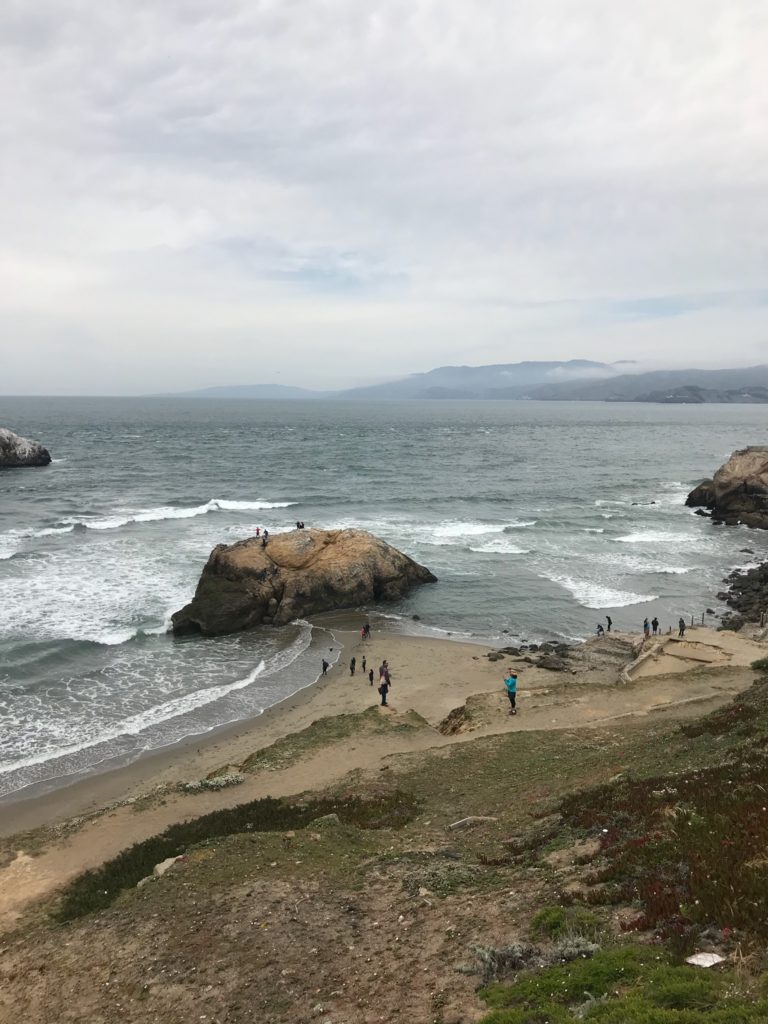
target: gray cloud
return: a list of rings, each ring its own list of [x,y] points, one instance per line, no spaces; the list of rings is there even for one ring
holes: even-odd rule
[[[454,361],[465,363],[570,356],[709,364],[763,359],[767,331],[768,140],[763,86],[768,10],[752,0],[654,0],[631,10],[610,0],[540,0],[538,5],[440,0],[362,4],[351,1],[241,0],[218,6],[192,0],[85,3],[42,0],[33,9],[16,1],[1,11],[0,220],[0,323],[11,354],[3,362],[0,392],[157,390],[236,381],[288,380],[309,386],[362,381]]]

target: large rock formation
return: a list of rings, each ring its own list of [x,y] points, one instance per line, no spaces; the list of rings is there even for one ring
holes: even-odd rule
[[[12,468],[32,466],[44,466],[50,464],[51,457],[47,449],[37,442],[23,438],[6,428],[0,428],[0,468]]]
[[[303,529],[271,536],[266,547],[256,538],[214,548],[204,569],[192,601],[172,617],[173,629],[176,634],[199,632],[205,635],[225,634],[263,624],[281,625],[315,613],[401,598],[415,585],[437,581],[431,572],[385,542],[362,530],[336,530]]]
[[[731,525],[741,523],[751,527],[768,529],[768,446],[753,446],[734,452],[725,464],[718,469],[712,480],[705,480],[691,492],[686,500],[688,506],[709,508],[714,521]]]

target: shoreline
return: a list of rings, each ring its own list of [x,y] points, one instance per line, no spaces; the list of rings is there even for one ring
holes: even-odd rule
[[[309,623],[313,631],[310,647],[320,631],[329,632],[339,647],[339,655],[324,677],[320,675],[255,715],[215,725],[201,733],[191,733],[163,746],[141,752],[129,759],[117,757],[110,763],[104,761],[83,770],[33,783],[0,798],[0,838],[28,831],[79,815],[89,815],[147,794],[146,786],[153,781],[156,788],[171,782],[195,781],[202,760],[206,765],[211,752],[229,750],[233,762],[241,749],[250,754],[258,743],[267,746],[294,731],[292,719],[301,717],[302,709],[322,701],[322,692],[347,673],[345,653],[352,655],[365,647],[359,633],[358,620],[369,618],[375,622],[374,641],[396,644],[401,641],[459,648],[492,649],[504,642],[497,637],[472,637],[459,630],[451,631],[423,625],[408,630],[408,618],[375,611],[368,615],[363,611],[343,610],[313,616]],[[730,595],[733,591],[733,580],[745,575],[768,570],[767,560],[734,571],[722,581]],[[590,637],[583,637],[577,642],[573,640],[567,646],[578,646],[589,641]],[[723,618],[726,624],[730,614],[726,612]]]
[[[323,693],[348,676],[348,657],[367,650],[409,643],[477,651],[491,648],[486,641],[455,640],[449,635],[431,638],[401,632],[376,630],[370,641],[363,641],[357,628],[351,628],[348,612],[318,616],[310,625],[329,631],[340,646],[339,656],[328,672],[264,709],[257,715],[214,726],[206,732],[183,737],[170,744],[141,753],[133,759],[104,768],[94,767],[83,772],[35,783],[0,798],[0,838],[25,832],[77,816],[89,815],[147,794],[147,785],[157,788],[171,783],[197,780],[223,763],[244,757],[310,724],[304,713],[318,705],[318,717],[323,717]],[[379,702],[375,681],[369,703]]]
[[[67,787],[0,807],[0,928],[13,923],[30,907],[85,870],[98,867],[132,845],[160,834],[171,825],[266,797],[291,799],[308,792],[356,791],[359,786],[395,783],[399,771],[426,756],[441,758],[460,745],[516,734],[573,734],[586,729],[598,736],[604,730],[678,723],[716,709],[753,684],[751,662],[766,655],[768,644],[699,626],[686,641],[663,637],[656,664],[651,650],[644,650],[642,670],[629,680],[620,680],[620,667],[637,663],[642,641],[636,634],[614,633],[605,638],[592,638],[565,657],[565,667],[550,668],[527,655],[492,657],[494,650],[476,644],[381,633],[364,642],[357,631],[337,631],[345,654],[324,679],[299,691],[254,719],[234,724],[192,743],[171,747],[112,771],[86,777]],[[360,673],[350,678],[347,658],[354,653],[360,663],[363,652],[374,667],[387,657],[393,678],[388,707],[381,707],[378,693]],[[187,792],[179,785],[235,770],[244,776],[239,785]],[[518,714],[512,718],[502,680],[511,666],[519,673]],[[715,648],[714,657],[701,658],[701,647]],[[524,770],[525,764],[514,757],[511,770]]]

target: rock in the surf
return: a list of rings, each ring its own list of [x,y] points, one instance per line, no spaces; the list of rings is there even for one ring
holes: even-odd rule
[[[768,446],[752,446],[733,453],[727,462],[717,470],[712,480],[703,481],[688,496],[685,503],[691,507],[705,507],[711,510],[713,521],[730,525],[741,523],[751,527],[768,529]]]
[[[363,530],[334,530],[302,529],[270,536],[267,547],[256,537],[230,545],[218,545],[212,552],[200,578],[193,601],[172,616],[173,630],[178,634],[199,632],[205,635],[226,634],[264,624],[281,625],[312,614],[401,598],[417,585],[436,581],[436,577],[427,569],[382,540]]]
[[[14,468],[40,466],[46,466],[52,461],[50,454],[47,449],[37,442],[21,437],[6,428],[0,428],[0,468]]]

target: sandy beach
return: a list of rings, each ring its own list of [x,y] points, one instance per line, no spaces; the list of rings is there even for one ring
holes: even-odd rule
[[[355,630],[335,633],[344,648],[337,664],[318,682],[255,718],[141,759],[125,767],[84,778],[54,792],[8,803],[0,808],[0,833],[5,837],[6,863],[0,874],[0,921],[10,923],[30,900],[41,897],[75,875],[177,821],[268,795],[279,797],[326,787],[355,771],[379,771],[400,754],[446,746],[501,732],[593,728],[653,715],[681,717],[702,713],[749,686],[754,675],[747,666],[765,653],[765,645],[738,635],[698,628],[684,640],[661,636],[643,646],[639,637],[615,634],[577,647],[566,671],[551,671],[517,657],[489,660],[490,649],[481,645],[378,632],[364,643]],[[240,771],[249,756],[297,735],[306,739],[298,753],[265,758],[263,766],[247,771],[242,785],[187,795],[177,787],[216,773]],[[510,718],[503,683],[504,671],[512,665],[519,673],[519,715]],[[379,663],[387,658],[393,679],[388,708],[382,708],[376,687]],[[376,673],[373,687],[362,670],[362,658]],[[620,673],[637,654],[628,678],[620,681]],[[623,666],[616,662],[616,650],[627,651]],[[349,674],[350,657],[358,662],[355,676]],[[337,723],[327,735],[327,723]]]

